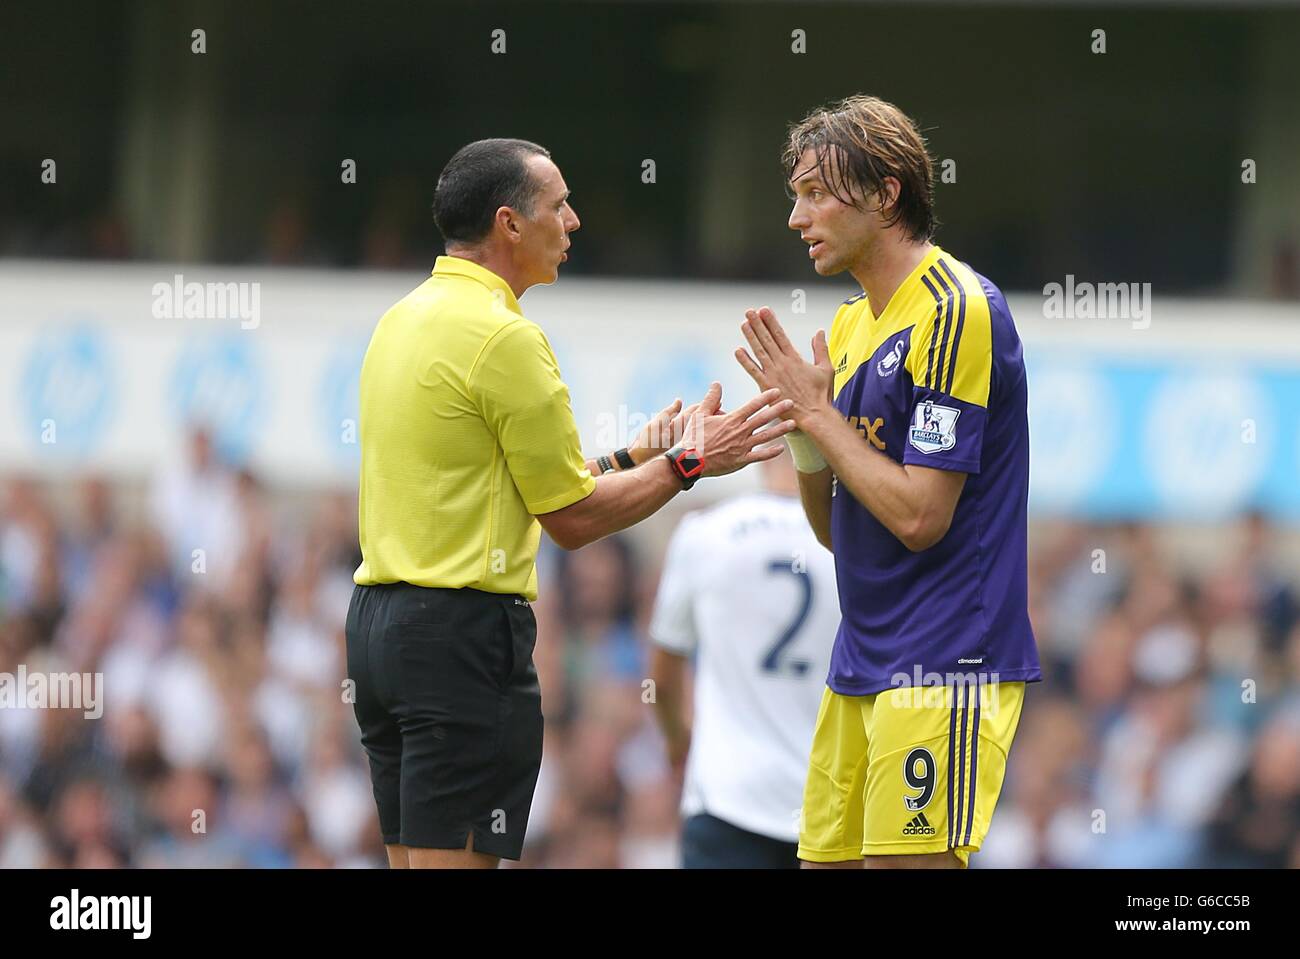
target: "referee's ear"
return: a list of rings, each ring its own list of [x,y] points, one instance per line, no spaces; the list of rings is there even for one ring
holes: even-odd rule
[[[494,228],[501,231],[504,237],[511,243],[519,243],[522,239],[522,234],[517,219],[517,211],[507,206],[502,206],[497,209],[494,219]]]

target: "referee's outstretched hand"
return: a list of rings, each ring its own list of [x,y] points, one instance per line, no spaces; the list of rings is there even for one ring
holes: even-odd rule
[[[772,443],[795,428],[795,421],[784,418],[794,405],[791,401],[780,399],[781,390],[773,388],[757,395],[740,407],[730,412],[721,412],[722,389],[720,383],[714,381],[688,421],[682,443],[694,447],[702,456],[705,462],[704,475],[715,476],[734,472],[750,464],[775,458],[786,448],[783,442]]]
[[[666,452],[679,441],[685,430],[685,422],[693,413],[697,404],[683,410],[682,401],[679,397],[662,410],[643,428],[629,445],[629,451],[644,450],[649,456],[660,455]]]

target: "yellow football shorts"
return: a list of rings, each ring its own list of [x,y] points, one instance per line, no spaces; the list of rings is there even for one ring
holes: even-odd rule
[[[838,862],[874,855],[915,855],[955,851],[964,866],[985,837],[1003,782],[1008,754],[1023,706],[1024,682],[895,688],[867,696],[845,696],[825,689],[816,723],[801,816],[799,858],[814,862]]]

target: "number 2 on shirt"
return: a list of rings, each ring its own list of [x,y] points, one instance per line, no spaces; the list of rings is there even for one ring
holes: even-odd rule
[[[782,660],[782,654],[786,646],[797,636],[811,609],[813,596],[813,586],[811,578],[806,568],[796,568],[795,564],[789,560],[773,560],[768,565],[768,570],[775,574],[787,574],[795,577],[801,588],[801,600],[799,608],[793,620],[769,649],[762,661],[763,671],[775,673],[788,671],[800,676],[806,673],[810,664],[805,660],[790,659]]]

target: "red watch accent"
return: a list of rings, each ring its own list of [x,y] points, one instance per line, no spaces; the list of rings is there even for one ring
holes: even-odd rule
[[[702,474],[705,467],[705,458],[694,448],[678,444],[664,454],[669,461],[674,472],[682,483],[684,489],[690,489]]]

